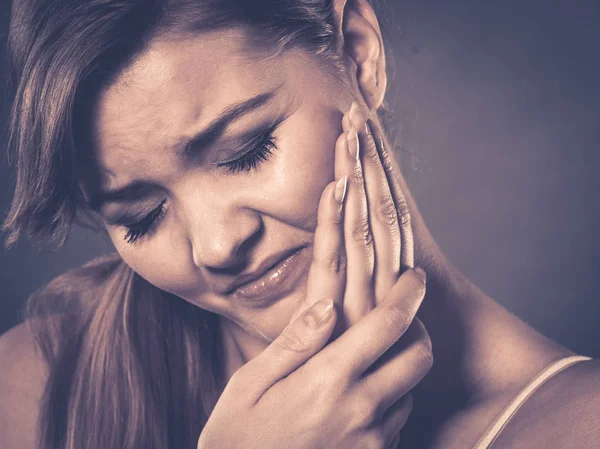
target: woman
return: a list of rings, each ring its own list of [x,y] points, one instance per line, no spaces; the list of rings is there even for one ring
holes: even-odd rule
[[[29,324],[12,330],[1,339],[3,416],[2,436],[7,447],[80,448],[123,447],[276,448],[428,447],[432,448],[593,447],[599,435],[599,363],[576,355],[535,332],[484,294],[455,269],[432,240],[389,149],[377,117],[386,89],[385,53],[377,18],[366,0],[178,1],[20,1],[14,3],[10,38],[16,81],[12,141],[18,152],[18,180],[13,205],[5,225],[11,243],[21,235],[63,241],[76,213],[103,225],[118,251],[56,279],[31,298]]]

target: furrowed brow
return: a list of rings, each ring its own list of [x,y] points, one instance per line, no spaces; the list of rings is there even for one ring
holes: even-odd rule
[[[237,104],[231,105],[226,108],[204,129],[190,139],[179,153],[179,157],[185,161],[189,159],[193,154],[213,143],[223,132],[229,126],[235,121],[254,110],[270,102],[275,95],[275,91],[260,94],[250,99]]]
[[[192,157],[192,154],[209,145],[214,142],[231,123],[258,108],[267,104],[274,98],[276,90],[263,93],[242,102],[228,106],[204,129],[188,140],[179,152],[178,157],[185,161]],[[142,180],[137,180],[120,187],[106,190],[102,190],[93,195],[88,204],[92,210],[99,210],[105,203],[110,203],[132,201],[146,197],[151,192],[150,184]]]

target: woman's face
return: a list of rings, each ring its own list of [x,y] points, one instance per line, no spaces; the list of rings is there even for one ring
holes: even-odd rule
[[[248,51],[242,31],[218,31],[176,41],[156,40],[100,95],[93,124],[96,166],[100,181],[84,185],[93,207],[102,215],[116,249],[130,267],[155,286],[232,320],[255,336],[273,340],[282,330],[305,295],[306,278],[312,255],[312,243],[321,191],[334,177],[334,144],[341,131],[341,117],[354,97],[316,58],[296,49],[275,58],[262,57],[258,51]],[[257,286],[230,291],[243,278],[254,277],[300,247],[287,274],[275,289],[264,292]]]

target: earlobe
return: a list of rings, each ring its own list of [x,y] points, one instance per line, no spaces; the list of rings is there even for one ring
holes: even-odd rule
[[[356,83],[370,111],[374,112],[380,107],[383,101],[387,85],[387,79],[385,67],[385,55],[381,33],[377,18],[371,6],[367,0],[340,0],[336,5],[339,9],[338,14],[344,53],[349,60],[350,73],[355,79],[351,81]]]

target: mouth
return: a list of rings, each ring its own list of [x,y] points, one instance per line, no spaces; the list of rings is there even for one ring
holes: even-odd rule
[[[229,290],[225,293],[235,298],[251,302],[256,307],[264,306],[272,303],[293,289],[306,270],[307,263],[303,263],[307,251],[306,249],[307,245],[303,245],[286,252],[282,255],[261,274]]]

